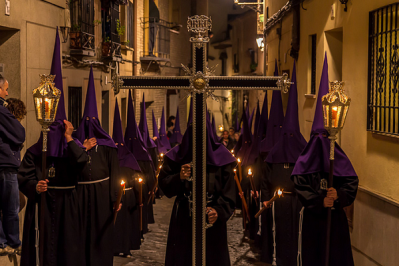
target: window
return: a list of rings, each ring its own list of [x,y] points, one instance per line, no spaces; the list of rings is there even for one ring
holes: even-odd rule
[[[129,3],[127,7],[127,12],[126,31],[126,35],[125,33],[126,38],[127,46],[132,47],[133,47],[134,35],[133,31],[134,25],[133,20],[134,22],[134,5],[133,3],[129,1]]]
[[[369,13],[369,49],[368,82],[368,107],[367,122],[368,130],[377,133],[381,133],[385,135],[399,136],[398,123],[399,125],[399,100],[398,95],[399,67],[398,40],[399,18],[398,14],[399,8],[399,4],[392,4]]]
[[[119,11],[119,4],[114,2],[110,2],[106,5],[102,6],[102,10],[101,14],[102,18],[102,33],[103,37],[102,50],[102,56],[105,57],[121,56],[121,45],[120,36],[124,34],[126,30],[126,26],[120,22]]]
[[[68,118],[70,122],[71,122],[75,129],[79,127],[80,121],[82,117],[82,87],[69,87],[68,90]]]
[[[94,0],[70,0],[69,5],[70,5],[71,23],[72,24],[70,36],[70,46],[72,49],[76,49],[95,50],[94,22]]]
[[[317,35],[315,34],[310,36],[310,61],[311,65],[310,70],[310,79],[311,83],[310,84],[310,94],[316,95],[316,57]]]

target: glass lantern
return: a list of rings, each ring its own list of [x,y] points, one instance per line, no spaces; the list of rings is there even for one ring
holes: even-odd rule
[[[345,93],[343,87],[344,83],[340,81],[335,81],[330,83],[330,88],[329,93],[322,97],[323,112],[324,120],[324,126],[330,135],[334,135],[340,131],[343,127],[346,119],[350,104],[351,100]]]
[[[44,127],[48,127],[52,123],[54,122],[58,106],[59,100],[61,95],[61,91],[55,87],[54,81],[55,75],[40,75],[41,81],[39,87],[33,90],[34,106],[35,106],[36,116],[37,121]]]

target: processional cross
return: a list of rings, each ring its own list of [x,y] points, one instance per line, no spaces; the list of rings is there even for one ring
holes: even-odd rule
[[[192,93],[193,99],[193,162],[192,199],[193,203],[192,212],[192,244],[193,266],[199,266],[206,265],[206,206],[207,202],[206,179],[206,101],[207,97],[213,97],[214,90],[281,90],[287,93],[290,83],[287,74],[280,76],[273,76],[269,77],[265,76],[212,76],[213,72],[213,68],[208,68],[207,55],[207,44],[210,39],[204,35],[212,28],[212,19],[203,15],[199,16],[188,17],[188,30],[196,35],[190,38],[192,45],[192,69],[183,66],[188,76],[177,77],[157,76],[118,76],[114,74],[112,84],[116,94],[122,89],[171,89],[186,90]]]

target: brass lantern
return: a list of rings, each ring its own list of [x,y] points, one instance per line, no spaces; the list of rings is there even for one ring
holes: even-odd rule
[[[55,87],[54,81],[55,75],[40,75],[41,79],[40,86],[33,90],[34,105],[36,113],[36,117],[37,121],[41,124],[43,128],[48,128],[54,121],[58,106],[59,100],[61,95],[61,91]]]
[[[343,127],[346,119],[350,104],[351,100],[345,93],[343,89],[343,82],[339,81],[335,81],[330,83],[330,88],[329,93],[323,96],[322,100],[324,119],[324,126],[328,132],[332,135],[336,135]]]

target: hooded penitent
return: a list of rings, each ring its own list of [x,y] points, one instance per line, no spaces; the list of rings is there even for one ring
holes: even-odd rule
[[[329,92],[328,66],[327,61],[327,56],[325,55],[322,75],[313,124],[310,139],[308,143],[296,162],[292,175],[303,175],[321,172],[328,173],[330,163],[329,159],[330,151],[330,141],[328,138],[329,133],[324,127],[322,103],[322,97]],[[357,176],[357,175],[349,159],[337,143],[335,145],[335,159],[334,176]]]
[[[248,166],[244,163],[244,159],[247,154],[249,149],[250,149],[252,142],[252,135],[250,131],[249,125],[246,114],[244,113],[243,112],[243,117],[242,122],[243,120],[242,127],[242,132],[241,137],[242,135],[241,142],[241,147],[239,151],[237,152],[236,157],[241,159],[243,163],[242,162],[242,166]]]
[[[217,143],[211,135],[211,124],[207,115],[206,127],[207,125],[207,130],[206,139],[207,143],[206,154],[207,152],[206,159],[207,164],[219,167],[235,162],[236,160],[232,155],[221,143]],[[185,164],[191,162],[193,153],[192,148],[193,128],[191,123],[185,133],[182,140],[182,143],[171,150],[165,155],[171,160],[180,164]]]
[[[243,161],[243,165],[249,166],[254,164],[260,153],[259,149],[259,145],[262,139],[262,134],[261,134],[263,127],[261,124],[261,118],[259,102],[258,100],[257,109],[255,120],[255,125],[253,139],[250,149],[248,149],[247,154],[244,156]]]
[[[131,93],[129,89],[128,102],[127,125],[125,133],[125,143],[129,150],[134,156],[138,161],[152,161],[152,160],[143,142],[140,132],[136,123],[134,110]]]
[[[154,137],[158,138],[154,141],[158,148],[158,152],[161,153],[165,154],[168,150],[167,147],[163,146],[158,129],[158,128],[155,116],[153,111],[152,110],[152,114],[153,130],[153,137]]]
[[[146,113],[146,109],[144,93],[143,94],[143,101],[142,101],[140,117],[139,128],[143,141],[144,144],[147,149],[158,147],[150,137],[149,135],[148,128]]]
[[[113,132],[113,139],[118,149],[118,156],[120,164],[120,167],[127,167],[137,171],[141,171],[136,159],[135,158],[133,154],[129,151],[125,144],[124,137],[123,139],[122,127],[119,110],[119,106],[116,98],[115,107],[114,117]]]
[[[298,116],[298,105],[296,71],[295,63],[294,63],[292,80],[293,84],[291,85],[286,114],[284,120],[282,131],[278,141],[273,147],[265,161],[271,163],[295,163],[306,145],[306,141],[302,135],[300,131]]]
[[[170,143],[167,137],[166,130],[165,121],[164,108],[162,108],[162,112],[161,123],[159,133],[159,139],[160,145],[164,148],[162,149],[166,149],[167,151],[171,149]]]
[[[282,103],[281,91],[275,90],[273,93],[271,106],[270,113],[266,135],[265,139],[261,142],[260,151],[263,154],[270,152],[273,147],[277,142],[280,136],[284,119],[284,115]],[[276,65],[275,76],[278,76],[277,62],[276,60]]]
[[[82,143],[87,139],[96,138],[98,145],[107,146],[111,147],[116,148],[115,144],[111,137],[104,131],[100,124],[98,117],[95,88],[94,83],[93,70],[91,67],[88,86],[85,105],[84,113],[79,128],[77,129],[76,136],[78,140]]]
[[[180,129],[179,111],[179,107],[177,107],[177,109],[175,121],[175,125],[173,130],[173,134],[171,136],[169,140],[170,144],[176,144],[176,143],[180,144],[182,140],[182,135]]]
[[[267,130],[268,118],[268,100],[267,93],[266,91],[264,98],[264,100],[262,108],[261,116],[260,121],[260,125],[261,127],[258,132],[261,132],[262,137],[262,141],[265,138]]]
[[[249,127],[251,133],[252,135],[252,130],[253,120],[255,112],[255,108],[254,108],[250,116],[248,121]]]
[[[64,136],[65,129],[64,122],[67,119],[65,110],[64,97],[62,76],[62,72],[60,52],[60,43],[58,29],[56,32],[55,46],[54,49],[52,62],[50,74],[55,76],[54,83],[56,88],[57,88],[61,91],[61,95],[59,101],[57,112],[54,121],[49,128],[51,130],[48,132],[47,145],[47,156],[54,157],[64,157],[67,148],[67,144],[66,140]],[[37,143],[30,147],[28,150],[36,156],[42,154],[43,137],[41,132],[40,138]],[[83,147],[79,141],[76,143],[83,148]]]

